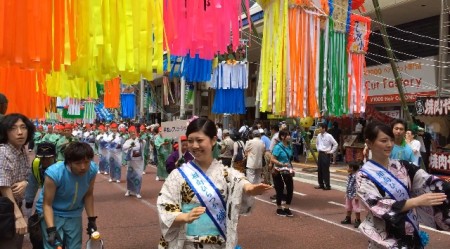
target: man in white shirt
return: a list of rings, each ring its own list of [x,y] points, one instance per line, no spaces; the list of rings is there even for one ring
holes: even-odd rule
[[[217,123],[216,125],[217,129],[217,137],[219,142],[223,140],[222,124],[221,123]]]
[[[247,179],[253,184],[257,184],[261,183],[262,168],[263,164],[262,160],[266,149],[264,143],[260,138],[260,133],[257,129],[252,131],[253,138],[246,143],[244,150],[247,156],[246,173]]]
[[[318,189],[329,190],[331,189],[330,182],[330,169],[329,171],[330,163],[330,158],[333,153],[337,150],[338,144],[331,134],[326,132],[327,125],[324,123],[319,123],[319,129],[320,133],[318,135],[316,139],[316,146],[319,153],[318,160],[318,183],[319,185],[314,188]]]

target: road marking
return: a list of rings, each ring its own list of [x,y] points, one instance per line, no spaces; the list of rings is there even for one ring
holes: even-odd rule
[[[345,207],[345,205],[341,203],[339,203],[332,201],[327,202],[330,204],[331,204],[343,207]]]
[[[137,200],[141,202],[146,205],[152,209],[156,211],[158,211],[157,206],[152,204],[148,201],[144,199],[140,199],[134,198]],[[126,188],[119,184],[115,184],[111,183],[112,184],[117,188],[123,191],[124,194],[127,190]],[[100,175],[107,180],[108,178],[109,180],[109,175],[108,177],[105,175]],[[125,197],[125,196],[123,197],[128,198],[130,197]]]
[[[337,226],[354,232],[357,233],[361,233],[357,230],[343,225],[320,217],[306,212],[291,208],[290,209],[290,210],[304,215],[321,221]],[[271,205],[275,206],[277,205],[273,203],[260,198],[261,197],[258,197],[254,198],[260,201]]]
[[[293,193],[301,196],[306,196],[307,194],[302,193],[294,191]]]
[[[443,231],[437,230],[435,229],[421,224],[420,227],[421,228],[423,228],[427,230],[443,234],[448,235],[450,235],[450,232]]]

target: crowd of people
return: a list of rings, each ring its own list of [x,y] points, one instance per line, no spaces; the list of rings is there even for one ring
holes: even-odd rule
[[[203,117],[190,120],[185,134],[177,139],[166,138],[160,125],[128,124],[113,122],[106,124],[35,124],[22,114],[8,114],[0,118],[0,207],[3,213],[1,225],[5,232],[0,235],[0,249],[22,248],[24,234],[29,233],[33,248],[53,248],[59,244],[69,248],[81,248],[83,226],[82,217],[83,209],[87,215],[87,233],[92,234],[97,228],[94,207],[94,185],[97,174],[109,175],[111,185],[126,180],[127,189],[124,195],[142,198],[141,187],[147,165],[154,164],[157,168],[156,180],[164,182],[157,200],[162,235],[158,248],[235,248],[239,216],[249,212],[253,204],[253,196],[275,190],[271,197],[276,204],[274,215],[289,217],[294,216],[290,209],[293,197],[295,171],[294,164],[299,158],[298,150],[304,134],[295,128],[292,133],[284,122],[266,129],[260,122],[251,127],[244,123],[239,130],[223,129],[222,125]],[[420,230],[418,216],[423,224],[443,230],[450,230],[450,184],[428,173],[417,165],[422,161],[426,161],[420,143],[413,139],[413,132],[403,120],[395,120],[391,126],[373,121],[366,124],[362,136],[366,145],[366,162],[349,162],[345,205],[347,214],[341,224],[351,224],[369,238],[369,248],[424,248],[427,236]],[[328,125],[319,122],[316,144],[318,152],[318,185],[314,188],[326,191],[331,189],[330,180],[330,165],[336,161],[336,155],[341,139],[335,137],[336,130],[327,131]],[[368,210],[368,216],[363,220],[360,215],[364,208]],[[128,168],[125,179],[121,174],[123,165]],[[30,163],[29,154],[33,150],[36,157]],[[98,166],[93,160],[96,154],[99,158]]]

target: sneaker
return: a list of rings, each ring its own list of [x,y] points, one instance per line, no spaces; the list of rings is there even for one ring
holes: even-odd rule
[[[130,196],[130,191],[126,191],[125,195],[126,197]]]
[[[286,215],[286,216],[291,217],[293,217],[293,215],[289,208],[286,208],[283,210]]]
[[[157,175],[156,180],[157,181],[159,181],[159,177]]]
[[[145,171],[141,173],[144,175],[147,173]]]
[[[137,199],[141,199],[143,197],[139,194],[136,195]]]
[[[102,174],[107,175],[108,175],[108,172],[105,172]]]
[[[110,179],[107,181],[111,183],[111,182],[114,180]]]
[[[116,180],[117,184],[118,183],[122,182],[120,180]]]
[[[328,186],[322,189],[326,191],[331,190],[331,188],[332,187]]]
[[[32,152],[32,150],[30,149],[28,149],[28,152]]]
[[[286,204],[286,202],[287,201],[283,200],[282,199],[281,204]],[[275,200],[271,200],[272,203],[276,203],[276,198]]]
[[[344,220],[341,221],[341,224],[351,224],[351,218],[348,216],[346,216]]]
[[[361,223],[361,220],[357,219],[356,218],[354,225],[355,228],[358,228]]]
[[[276,214],[279,216],[287,217],[286,216],[286,214],[283,209],[280,208],[276,210]]]

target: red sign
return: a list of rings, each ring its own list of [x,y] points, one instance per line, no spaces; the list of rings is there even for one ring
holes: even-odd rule
[[[390,94],[388,95],[387,95],[368,96],[366,102],[368,104],[389,103],[396,103],[400,102],[400,98],[399,94]],[[430,96],[434,96],[436,95],[436,91],[430,91],[430,92],[410,93],[406,93],[405,96],[407,102],[415,102],[418,97]]]

